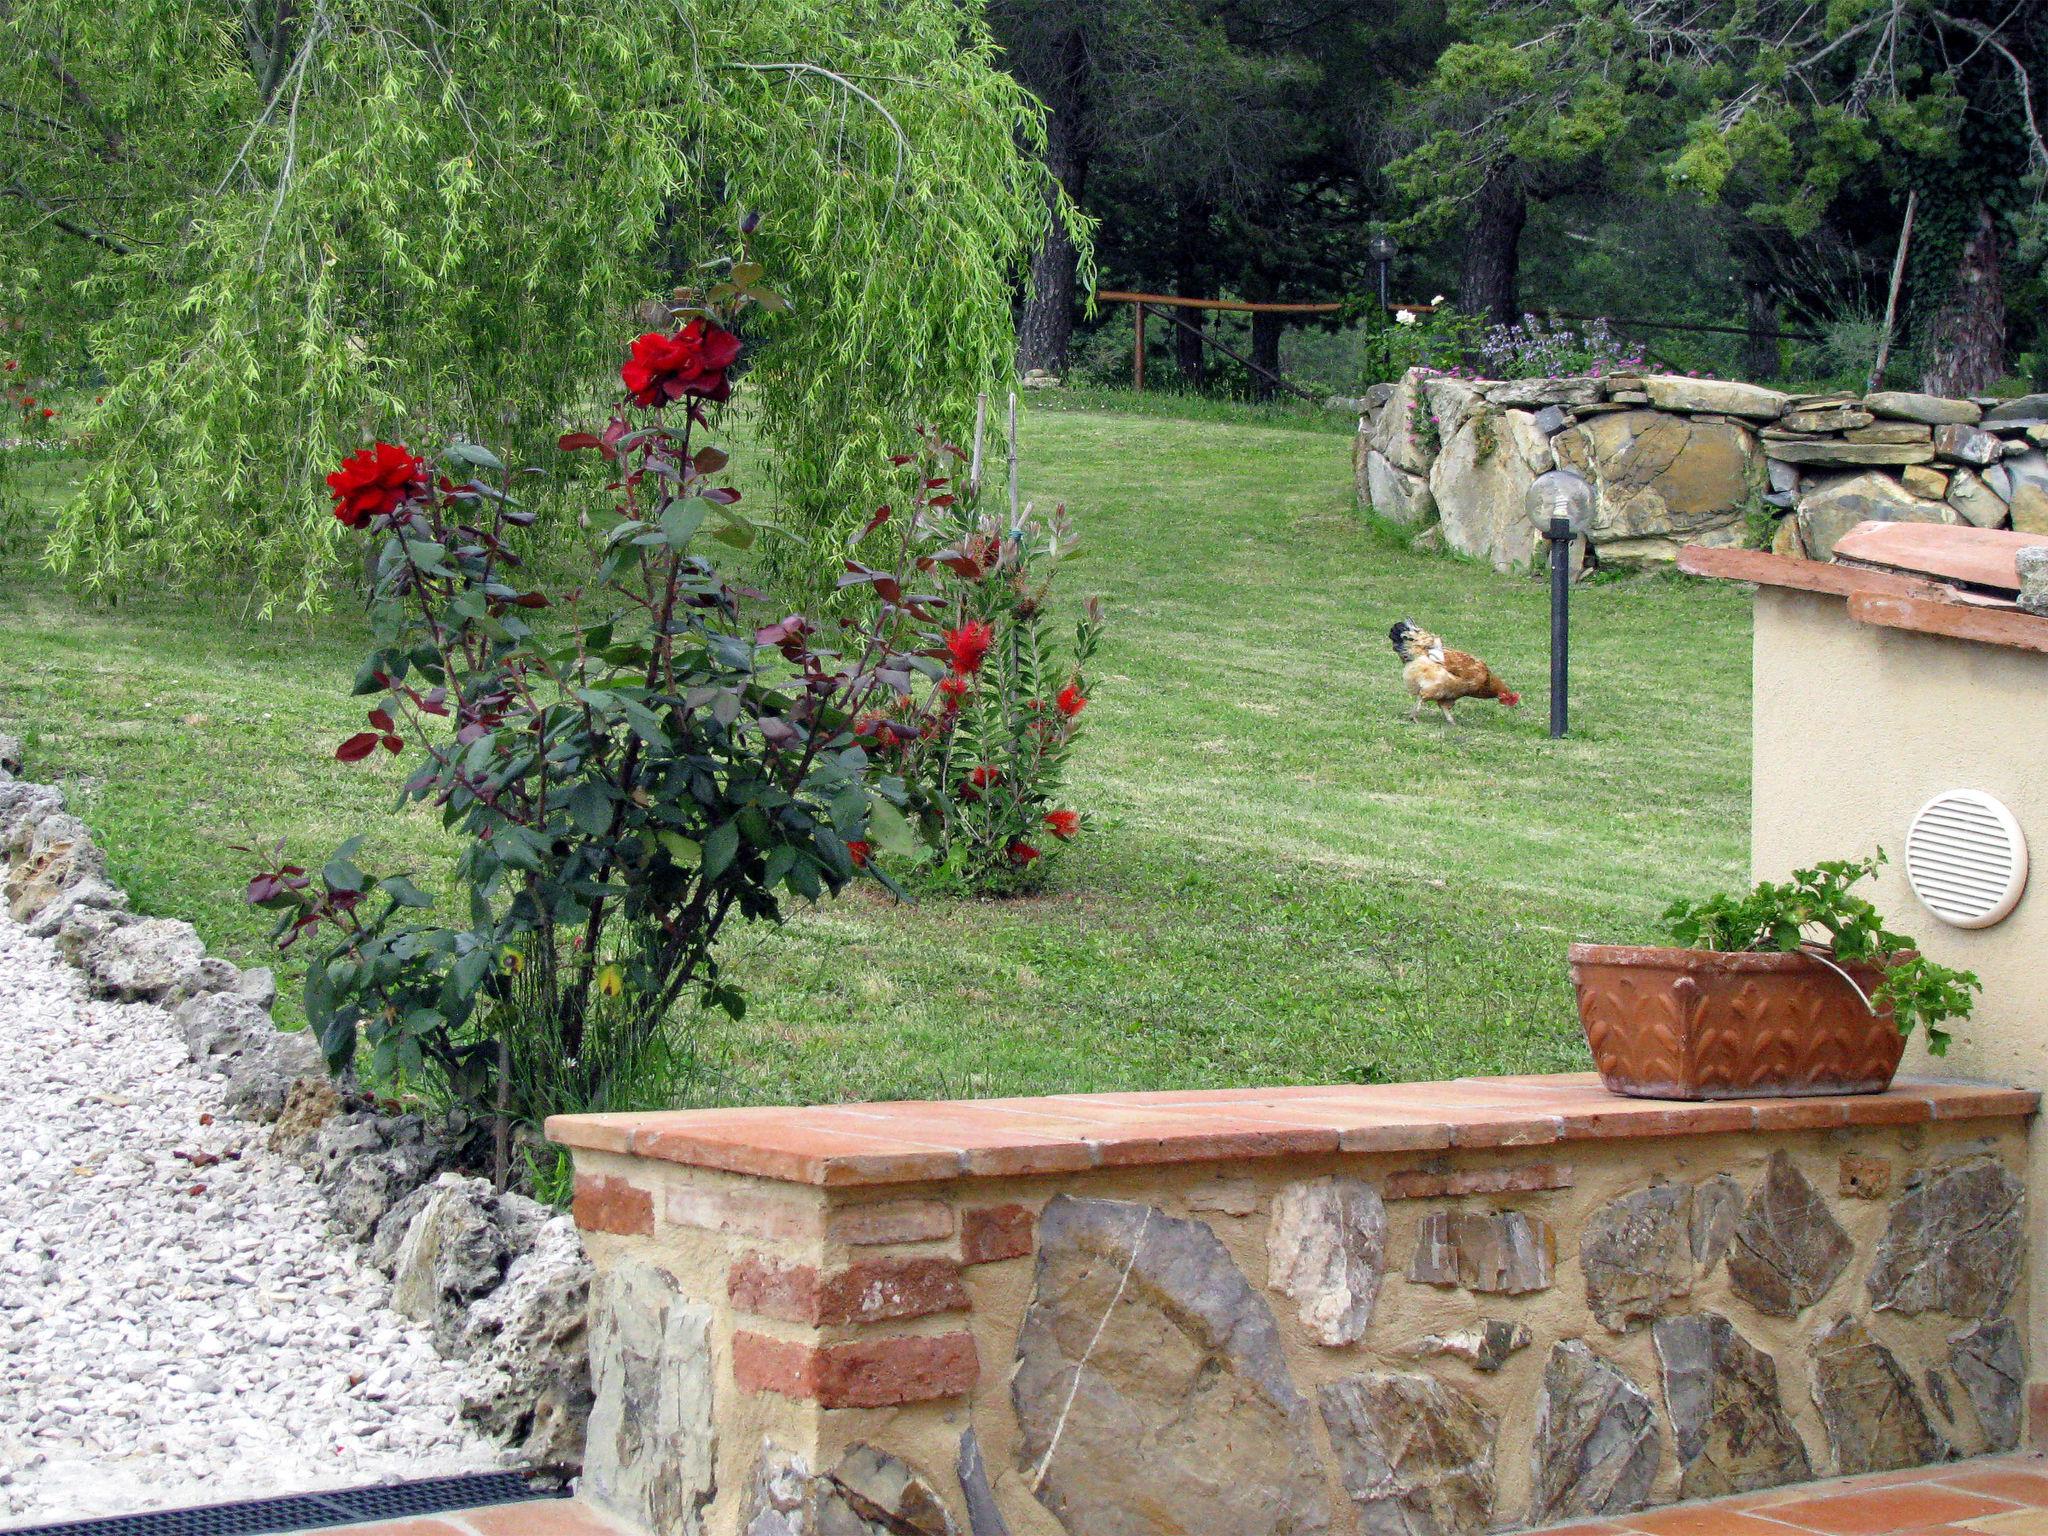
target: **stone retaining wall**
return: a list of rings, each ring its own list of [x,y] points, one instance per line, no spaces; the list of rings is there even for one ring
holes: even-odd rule
[[[577,1216],[593,1259],[593,1411],[584,1495],[662,1536],[1462,1536],[2007,1448],[2020,1441],[2024,1403],[2023,1165],[2029,1096],[1921,1088],[1876,1099],[1686,1106],[1611,1100],[1581,1080],[1520,1079],[1376,1089],[1098,1098],[557,1120],[550,1133],[578,1147]],[[1186,1106],[1199,1099],[1216,1119],[1205,1140]],[[1327,1151],[1306,1152],[1327,1114]],[[948,1146],[956,1175],[930,1176]]]
[[[1354,453],[1358,498],[1386,516],[1428,530],[1423,537],[1508,570],[1530,563],[1540,543],[1524,517],[1522,496],[1534,476],[1557,466],[1578,471],[1595,487],[1597,502],[1590,538],[1603,561],[1667,562],[1683,544],[1736,545],[1755,539],[1782,553],[1827,559],[1840,535],[1864,520],[1924,521],[2048,531],[2048,394],[2012,401],[1950,400],[1905,392],[1793,396],[1750,384],[1660,375],[1493,381],[1454,378],[1418,370],[1370,395]],[[1752,513],[1774,517],[1775,530],[1752,528]]]

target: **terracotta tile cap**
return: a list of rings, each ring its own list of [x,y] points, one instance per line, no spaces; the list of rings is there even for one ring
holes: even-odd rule
[[[547,1122],[550,1136],[567,1145],[817,1186],[869,1186],[1082,1171],[1092,1167],[1240,1161],[1346,1152],[1533,1146],[1582,1140],[1686,1136],[2023,1116],[2035,1112],[2039,1096],[2031,1091],[1941,1079],[1902,1079],[1885,1095],[1688,1102],[1636,1099],[1609,1094],[1590,1072],[1400,1084],[1093,1095],[557,1117]]]

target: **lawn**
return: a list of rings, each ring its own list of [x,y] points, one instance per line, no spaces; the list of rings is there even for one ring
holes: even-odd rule
[[[1348,435],[1301,425],[1072,408],[1032,410],[1025,423],[1025,494],[1073,508],[1088,546],[1067,598],[1099,590],[1111,617],[1071,797],[1094,821],[1045,896],[1010,902],[931,900],[902,908],[869,891],[731,939],[726,959],[752,1000],[744,1023],[698,1018],[695,1100],[764,1102],[1320,1081],[1376,1081],[1585,1066],[1563,959],[1571,938],[1644,939],[1668,900],[1740,879],[1747,851],[1749,628],[1746,600],[1729,588],[1656,578],[1594,585],[1575,594],[1574,736],[1546,739],[1546,595],[1542,584],[1414,551],[1351,507]],[[339,766],[330,749],[361,717],[346,689],[363,641],[354,617],[249,624],[238,592],[85,606],[38,572],[17,543],[0,575],[0,721],[28,737],[31,773],[64,782],[141,910],[191,918],[214,948],[246,964],[267,961],[266,921],[239,904],[245,844],[281,838],[308,864],[351,832],[372,827],[371,860],[433,879],[450,852],[431,823],[388,818],[395,765]],[[1410,723],[1385,630],[1405,616],[1484,656],[1526,695],[1520,712],[1468,704],[1462,729]]]

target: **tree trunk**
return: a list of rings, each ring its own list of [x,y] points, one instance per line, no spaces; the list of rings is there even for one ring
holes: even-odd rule
[[[1019,311],[1017,326],[1017,367],[1020,374],[1038,370],[1064,375],[1075,315],[1078,251],[1057,215],[1055,192],[1048,190],[1047,202],[1052,221],[1032,262],[1029,288]],[[1071,201],[1080,202],[1088,160],[1083,150],[1081,115],[1085,109],[1080,83],[1085,62],[1080,31],[1069,31],[1060,48],[1061,76],[1043,93],[1047,107],[1045,164],[1052,178]]]
[[[1177,230],[1173,292],[1180,297],[1214,298],[1214,281],[1209,269],[1211,208],[1199,199],[1182,208]],[[1207,381],[1207,348],[1200,339],[1209,312],[1201,309],[1177,308],[1172,313],[1187,326],[1173,325],[1175,362],[1184,388],[1202,391]]]
[[[1973,230],[1961,253],[1947,297],[1927,325],[1922,390],[1949,398],[1984,393],[2005,374],[2005,312],[1997,229],[1990,206],[1979,203]]]
[[[1768,283],[1752,281],[1745,284],[1747,329],[1738,364],[1743,379],[1762,381],[1777,378],[1780,368],[1780,317],[1778,295]]]
[[[1277,376],[1280,368],[1280,343],[1284,327],[1283,316],[1273,313],[1255,312],[1252,317],[1250,357],[1256,366]],[[1272,399],[1278,389],[1272,379],[1254,371],[1250,380],[1254,398],[1262,401]]]
[[[1527,201],[1518,166],[1511,159],[1493,167],[1483,182],[1474,206],[1474,217],[1468,230],[1459,286],[1459,307],[1469,314],[1483,314],[1491,323],[1512,325],[1520,321],[1518,272],[1519,244],[1527,216]]]

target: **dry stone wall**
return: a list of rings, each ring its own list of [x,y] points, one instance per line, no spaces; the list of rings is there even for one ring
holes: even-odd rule
[[[591,1495],[653,1532],[731,1536],[1470,1536],[2014,1447],[2024,1410],[2024,1121],[2003,1118],[1886,1125],[1861,1126],[1136,1168],[832,1189],[580,1149],[577,1213],[598,1272],[592,1332],[597,1401],[587,1462]]]
[[[1776,552],[1826,560],[1842,533],[1864,520],[1958,523],[2048,534],[2048,394],[2007,401],[1946,399],[1913,393],[1793,395],[1739,382],[1651,374],[1489,382],[1417,371],[1368,395],[1354,455],[1359,503],[1423,531],[1422,537],[1508,571],[1531,563],[1540,543],[1523,514],[1523,496],[1535,476],[1556,467],[1577,471],[1596,492],[1589,540],[1601,561],[1652,563],[1670,560],[1687,543],[1728,546],[1766,541]]]

